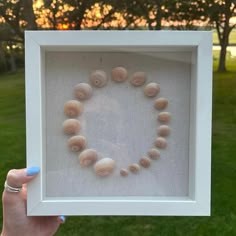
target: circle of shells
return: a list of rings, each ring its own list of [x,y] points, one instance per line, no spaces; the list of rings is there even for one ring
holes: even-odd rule
[[[98,154],[96,150],[87,147],[86,137],[78,134],[81,128],[81,125],[77,117],[83,113],[83,101],[90,99],[92,97],[94,88],[101,88],[107,85],[108,81],[108,76],[103,70],[96,70],[90,74],[89,83],[79,83],[74,88],[74,95],[76,100],[67,101],[64,105],[64,114],[69,118],[63,122],[63,130],[66,135],[71,136],[68,140],[67,145],[72,152],[79,153],[78,158],[79,162],[82,167],[88,167],[92,166],[96,175],[101,176],[107,176],[111,175],[115,168],[115,161],[111,158],[103,158],[98,161]],[[157,129],[157,137],[153,143],[153,147],[143,156],[139,159],[138,163],[130,163],[129,167],[120,168],[120,175],[124,177],[129,175],[129,173],[138,174],[142,168],[150,168],[152,161],[157,161],[161,156],[160,150],[166,149],[167,145],[167,138],[170,134],[171,130],[168,125],[171,119],[171,114],[165,110],[168,106],[168,100],[162,96],[154,100],[154,109],[159,111],[157,118],[161,125]],[[135,87],[144,87],[143,90],[145,96],[149,98],[154,98],[160,93],[160,84],[153,82],[146,84],[147,80],[147,76],[144,72],[138,71],[133,74],[130,79],[130,83]],[[128,80],[128,71],[123,67],[114,67],[111,72],[111,78],[114,82],[121,83]]]

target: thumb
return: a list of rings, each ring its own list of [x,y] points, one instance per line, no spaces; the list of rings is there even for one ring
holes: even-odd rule
[[[8,185],[15,188],[22,187],[22,185],[29,182],[34,178],[35,178],[38,173],[39,173],[40,169],[39,167],[28,167],[30,168],[18,169],[13,169],[8,172],[7,176],[6,181]]]
[[[37,174],[39,173],[40,169],[39,167],[29,167],[31,168],[17,169],[13,169],[8,172],[6,179],[6,183],[9,187],[16,188],[20,188],[25,184],[29,182],[36,177]],[[12,213],[14,215],[16,211],[16,204],[20,210],[25,208],[25,204],[26,192],[24,191],[17,193],[8,191],[7,186],[4,190],[2,197],[4,215],[8,212],[8,215]]]

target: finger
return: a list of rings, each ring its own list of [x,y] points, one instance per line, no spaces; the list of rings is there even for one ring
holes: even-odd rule
[[[34,178],[35,178],[37,174],[38,174],[40,170],[39,167],[29,167],[31,168],[18,169],[14,169],[9,171],[7,175],[6,181],[9,186],[17,188],[18,187],[22,187],[22,185],[29,182]]]
[[[66,220],[66,217],[63,215],[59,216],[58,215],[57,220],[58,222],[64,224]]]
[[[8,185],[14,188],[18,188],[22,187],[22,191],[18,193],[16,192],[10,192],[6,189],[5,188],[2,196],[2,200],[4,205],[15,205],[12,203],[16,203],[18,200],[19,204],[21,202],[25,204],[26,194],[26,187],[25,189],[26,184],[36,177],[37,173],[39,173],[40,170],[39,167],[29,167],[31,168],[18,169],[14,169],[9,171],[7,175],[6,180],[7,185]]]
[[[6,189],[5,189],[2,196],[3,210],[4,214],[8,216],[8,218],[17,217],[15,216],[21,217],[23,211],[23,214],[26,214],[25,210],[26,190],[24,189],[23,188],[21,192],[10,192]],[[37,173],[41,170],[37,167],[30,167],[32,168],[22,169],[14,169],[9,171],[6,178],[6,183],[10,186],[14,188],[18,188],[21,187],[36,177]]]

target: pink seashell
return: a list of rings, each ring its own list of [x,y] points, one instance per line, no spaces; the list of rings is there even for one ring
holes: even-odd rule
[[[137,72],[133,74],[131,78],[130,83],[135,86],[140,86],[144,85],[147,80],[147,77],[145,73],[143,72]]]
[[[134,163],[130,165],[129,168],[129,169],[131,172],[136,174],[137,173],[140,171],[140,166],[136,163]]]
[[[163,137],[169,136],[169,135],[171,131],[170,127],[166,125],[162,125],[158,127],[157,131],[158,135],[162,136]]]
[[[78,102],[80,101],[73,100],[69,100],[71,101],[66,102],[64,106],[64,114],[71,118],[74,118],[81,114],[83,111],[83,107],[82,103]]]
[[[112,79],[113,80],[117,82],[123,82],[127,80],[128,76],[127,70],[123,67],[115,67],[117,68],[113,68],[111,73]]]
[[[151,160],[147,157],[143,157],[139,160],[139,164],[143,167],[146,168],[150,167],[151,163]]]
[[[107,76],[105,72],[100,70],[97,70],[93,72],[90,76],[90,81],[93,86],[99,88],[103,87],[107,84],[108,80]]]
[[[170,122],[171,118],[171,114],[168,112],[161,112],[158,116],[158,121],[167,123]]]
[[[88,149],[84,150],[84,151],[80,153],[79,158],[80,165],[83,167],[87,167],[92,165],[96,162],[98,158],[98,154],[97,154],[96,150],[92,149]]]
[[[89,99],[92,95],[93,91],[91,86],[87,83],[80,83],[75,86],[74,91],[75,97],[79,100],[85,100]]]
[[[160,88],[159,84],[153,82],[148,84],[147,84],[144,89],[144,94],[148,97],[154,97],[160,92]]]
[[[78,135],[79,136],[74,136],[69,139],[68,141],[68,145],[69,149],[73,152],[78,152],[82,150],[86,147],[86,140],[84,136]]]
[[[68,119],[64,121],[63,126],[63,130],[65,134],[69,135],[73,135],[77,134],[80,130],[81,126],[79,121],[75,119]]]
[[[164,149],[167,147],[167,143],[166,139],[162,137],[158,137],[155,141],[155,145],[157,148]]]
[[[148,156],[153,160],[158,160],[160,157],[160,151],[157,149],[153,148],[148,151]]]
[[[127,176],[128,176],[129,173],[127,169],[122,168],[120,171],[120,175],[124,177]]]
[[[95,173],[99,176],[106,176],[110,175],[113,171],[115,167],[115,161],[113,159],[109,158],[103,158],[94,165],[94,169]]]
[[[159,98],[155,100],[154,103],[154,107],[159,110],[161,110],[165,109],[168,105],[168,100],[165,98]]]

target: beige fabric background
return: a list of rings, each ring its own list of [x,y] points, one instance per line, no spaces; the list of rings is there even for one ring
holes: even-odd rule
[[[47,52],[46,56],[45,81],[45,98],[46,125],[45,129],[46,137],[46,151],[45,162],[46,166],[45,193],[46,197],[50,197],[137,196],[188,196],[188,164],[190,93],[191,54],[187,52],[179,52],[173,53],[167,52],[149,53],[103,52]],[[120,84],[110,81],[106,87],[94,90],[94,94],[92,98],[84,103],[85,110],[82,116],[78,117],[82,124],[81,134],[87,137],[89,147],[94,148],[99,152],[100,157],[112,157],[116,162],[116,170],[111,176],[103,178],[95,176],[92,168],[82,168],[79,164],[77,155],[68,151],[66,144],[68,137],[62,133],[62,123],[66,118],[63,112],[63,106],[66,101],[73,99],[73,87],[79,82],[88,82],[89,74],[96,69],[102,69],[110,75],[111,69],[117,66],[125,66],[130,76],[136,71],[145,71],[148,76],[148,82],[154,81],[160,84],[161,91],[158,97],[165,97],[170,101],[167,110],[172,113],[172,120],[170,124],[172,132],[168,139],[168,148],[161,152],[161,160],[153,161],[150,169],[142,169],[138,175],[131,174],[125,178],[119,176],[119,169],[139,160],[152,146],[157,135],[156,130],[159,124],[156,120],[158,112],[153,107],[153,99],[145,97],[141,88],[135,88],[128,82]]]

